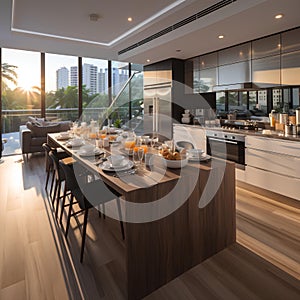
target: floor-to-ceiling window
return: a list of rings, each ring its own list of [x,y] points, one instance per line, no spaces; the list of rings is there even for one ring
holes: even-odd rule
[[[41,116],[41,54],[37,52],[19,50],[2,48],[2,84],[2,114],[1,118],[3,137],[7,139],[4,154],[20,153],[19,144],[19,126],[26,124],[29,115],[39,117]]]
[[[1,103],[2,112],[1,117],[2,132],[8,136],[8,140],[13,142],[15,149],[11,149],[7,142],[4,154],[19,153],[20,149],[16,150],[19,146],[19,129],[21,125],[25,126],[29,116],[44,117],[49,121],[68,120],[76,120],[84,116],[80,113],[85,112],[86,120],[98,119],[105,109],[107,118],[108,108],[122,90],[124,91],[119,96],[121,103],[117,114],[109,116],[118,126],[124,124],[135,117],[141,117],[143,113],[143,80],[142,65],[133,65],[129,63],[71,56],[2,48],[1,53],[2,76]],[[140,72],[130,83],[123,87],[131,73]]]
[[[45,53],[45,87],[46,97],[45,95],[46,118],[50,120],[74,120],[78,119],[78,58],[74,56],[51,54]]]
[[[87,58],[82,58],[82,104],[83,108],[82,119],[87,121],[94,120],[98,120],[102,118],[105,112],[110,104],[109,96],[108,71],[108,61],[99,59]]]

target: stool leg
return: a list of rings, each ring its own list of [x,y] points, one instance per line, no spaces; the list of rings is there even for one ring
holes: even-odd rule
[[[67,237],[68,232],[70,224],[70,221],[72,213],[72,207],[74,199],[74,197],[72,193],[71,196],[70,202],[68,215],[67,217],[67,221],[65,233],[65,237]]]
[[[48,183],[50,175],[50,170],[48,170],[47,173],[46,181],[45,186],[45,190],[47,190]]]
[[[84,215],[84,220],[82,234],[82,241],[81,248],[80,261],[82,264],[83,258],[85,244],[86,234],[87,221],[88,217],[88,209],[86,209]]]
[[[64,192],[62,202],[61,211],[59,221],[61,225],[62,223],[62,219],[64,210],[65,202],[67,192],[67,188],[65,183],[64,188]]]
[[[52,197],[52,201],[53,211],[54,209],[55,201],[58,187],[58,183],[59,184],[57,179],[55,179],[54,187],[54,191]]]
[[[52,196],[52,193],[55,180],[55,174],[53,169],[52,172],[52,177],[50,191],[49,193],[51,199]]]
[[[59,204],[61,189],[61,181],[59,181],[58,184],[58,190],[57,195],[56,199],[57,198],[56,202],[57,202],[55,213],[55,217],[58,218],[58,214]]]

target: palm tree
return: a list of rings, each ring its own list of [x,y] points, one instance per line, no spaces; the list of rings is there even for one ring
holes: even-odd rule
[[[17,66],[11,65],[7,63],[3,63],[1,67],[2,77],[4,79],[7,81],[10,81],[16,85],[17,83],[17,76],[18,78],[16,71],[13,69],[17,68]],[[2,88],[4,91],[7,87],[7,85],[3,79],[2,81]]]

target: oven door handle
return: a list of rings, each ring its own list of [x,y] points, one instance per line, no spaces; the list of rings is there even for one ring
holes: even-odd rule
[[[218,141],[218,142],[227,143],[233,144],[237,145],[238,143],[234,141],[224,140],[213,138],[208,137],[209,140]]]

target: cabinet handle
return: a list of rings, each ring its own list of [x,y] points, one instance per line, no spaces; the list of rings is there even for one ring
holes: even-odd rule
[[[236,142],[227,140],[223,140],[212,138],[209,137],[208,140],[211,140],[220,142],[224,143],[235,144],[235,145],[239,143]]]

